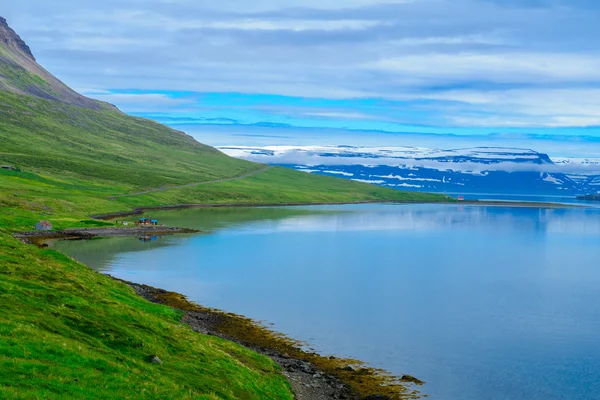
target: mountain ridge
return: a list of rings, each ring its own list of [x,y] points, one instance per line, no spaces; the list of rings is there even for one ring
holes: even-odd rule
[[[57,100],[64,103],[95,110],[106,108],[117,109],[114,106],[95,100],[86,97],[73,90],[41,66],[37,61],[28,45],[8,24],[7,20],[0,16],[0,88],[15,93],[24,94],[50,100]]]
[[[223,146],[218,148],[229,155],[244,159],[276,165],[280,165],[315,174],[340,177],[397,189],[449,193],[487,193],[568,196],[574,196],[597,192],[600,187],[600,160],[590,159],[560,159],[558,164],[546,154],[527,149],[496,147],[480,147],[445,150],[406,146],[374,147],[341,146]]]
[[[23,52],[32,59],[35,60],[35,58],[30,48],[12,28],[8,24],[7,20],[0,16],[0,40],[2,40],[7,47],[16,47],[17,50]]]

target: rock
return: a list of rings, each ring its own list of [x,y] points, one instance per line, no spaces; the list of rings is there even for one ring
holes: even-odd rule
[[[363,400],[391,400],[391,397],[385,395],[379,394],[375,394],[373,395],[368,396]]]
[[[426,383],[414,377],[409,375],[403,375],[400,379],[401,382],[412,383],[416,384],[417,385],[423,385]]]
[[[313,374],[316,373],[316,369],[309,364],[305,362],[298,360],[292,360],[291,362],[287,363],[286,368],[288,371],[293,372],[301,372],[309,374]]]
[[[158,356],[154,355],[148,357],[149,362],[156,364],[163,365],[163,363]]]

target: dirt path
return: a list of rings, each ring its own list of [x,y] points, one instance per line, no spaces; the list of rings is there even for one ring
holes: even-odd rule
[[[216,180],[200,182],[182,185],[151,189],[144,191],[135,193],[116,195],[107,197],[112,200],[118,198],[129,197],[157,192],[198,186],[208,184],[224,182],[233,181],[242,179],[257,175],[266,171],[273,168],[273,166],[267,166],[267,167],[254,171],[252,171],[236,177],[220,179]]]

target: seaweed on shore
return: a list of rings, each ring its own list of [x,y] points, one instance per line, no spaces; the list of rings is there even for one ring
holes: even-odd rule
[[[143,290],[143,295],[151,300],[183,311],[187,313],[202,313],[209,321],[210,327],[217,332],[209,332],[218,335],[264,353],[275,353],[284,359],[291,358],[312,364],[321,372],[333,376],[349,387],[359,400],[377,394],[389,399],[400,400],[424,398],[416,387],[424,385],[423,381],[409,375],[397,377],[384,370],[370,367],[363,362],[356,360],[321,355],[311,350],[307,350],[304,343],[272,330],[265,326],[249,318],[238,315],[204,307],[188,300],[184,295],[150,287],[150,286],[127,283]]]

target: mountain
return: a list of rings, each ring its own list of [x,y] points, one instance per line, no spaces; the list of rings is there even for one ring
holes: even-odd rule
[[[580,200],[591,201],[600,201],[600,194],[592,194],[588,195],[578,196],[579,201]]]
[[[337,176],[396,189],[461,194],[475,193],[550,196],[575,196],[598,192],[600,188],[600,159],[570,159],[562,158],[553,160],[546,154],[527,149],[520,149],[484,147],[448,150],[408,147],[309,146],[278,146],[256,147],[228,146],[219,148],[229,155],[250,160],[291,167],[301,171],[328,176]]]
[[[7,90],[14,93],[25,94],[45,99],[56,100],[69,104],[98,110],[106,106],[101,102],[84,97],[71,89],[38,64],[29,47],[13,29],[9,27],[6,20],[0,16],[0,89]]]

